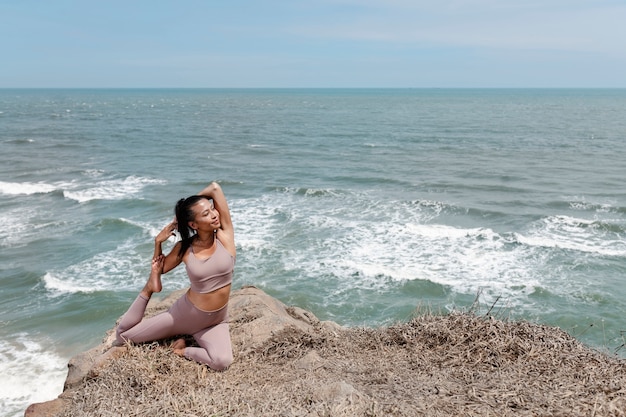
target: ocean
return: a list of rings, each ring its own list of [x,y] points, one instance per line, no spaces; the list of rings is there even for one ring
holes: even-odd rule
[[[463,310],[560,327],[591,347],[626,358],[626,190],[624,186],[626,143],[626,90],[562,89],[80,89],[0,89],[0,222],[4,225],[0,240],[0,415],[19,417],[30,403],[51,400],[61,393],[70,357],[99,344],[133,300],[148,276],[154,236],[172,218],[175,201],[197,192],[214,179],[222,185],[230,205],[235,226],[238,255],[233,289],[253,284],[285,303],[312,311],[317,317],[347,326],[381,326],[408,320],[414,314]],[[183,267],[164,276],[164,294],[188,286]]]

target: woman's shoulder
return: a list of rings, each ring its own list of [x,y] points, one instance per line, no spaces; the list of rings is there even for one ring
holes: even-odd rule
[[[172,250],[172,252],[174,252],[178,254],[179,259],[184,261],[186,257],[187,254],[191,251],[193,247],[192,243],[193,241],[193,237],[189,237],[191,238],[184,239],[177,242],[176,243]]]

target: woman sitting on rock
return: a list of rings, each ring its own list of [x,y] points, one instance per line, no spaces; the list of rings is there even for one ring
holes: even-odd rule
[[[179,200],[175,209],[176,219],[164,227],[155,238],[155,248],[150,277],[142,290],[121,320],[116,330],[117,343],[129,341],[137,343],[158,340],[180,335],[192,335],[200,347],[187,347],[184,339],[178,339],[172,345],[173,351],[177,354],[207,365],[216,370],[224,370],[232,363],[233,359],[228,320],[228,305],[236,254],[233,224],[226,199],[220,186],[214,181],[197,195]],[[147,304],[153,293],[162,291],[161,274],[166,273],[178,266],[182,261],[185,265],[190,282],[190,289],[165,312],[142,321]],[[175,233],[177,227],[182,240],[177,243],[166,257],[162,252],[162,243]]]

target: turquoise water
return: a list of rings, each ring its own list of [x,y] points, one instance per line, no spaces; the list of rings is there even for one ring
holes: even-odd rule
[[[234,286],[255,285],[286,303],[309,309],[320,318],[346,325],[378,326],[409,318],[416,308],[444,311],[469,308],[475,300],[500,316],[558,326],[590,345],[622,356],[626,322],[626,193],[623,182],[626,148],[626,90],[0,90],[0,220],[4,226],[0,241],[0,408],[6,416],[21,415],[28,403],[55,398],[62,390],[68,358],[97,344],[124,312],[147,277],[154,235],[172,218],[174,201],[202,189],[209,181],[218,180],[227,194],[235,222],[238,256]],[[164,277],[164,293],[187,286],[183,269]]]

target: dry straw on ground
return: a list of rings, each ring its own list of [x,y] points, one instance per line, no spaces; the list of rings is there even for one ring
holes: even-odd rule
[[[558,329],[521,322],[510,322],[470,313],[455,313],[443,316],[428,314],[417,316],[409,322],[379,329],[361,328],[350,329],[318,325],[311,332],[289,327],[253,349],[235,345],[235,363],[225,372],[214,372],[205,367],[173,355],[168,347],[168,341],[129,347],[121,356],[102,369],[97,376],[86,379],[79,390],[73,392],[63,416],[418,416],[626,416],[626,362],[590,349]],[[235,334],[240,323],[231,324]]]

